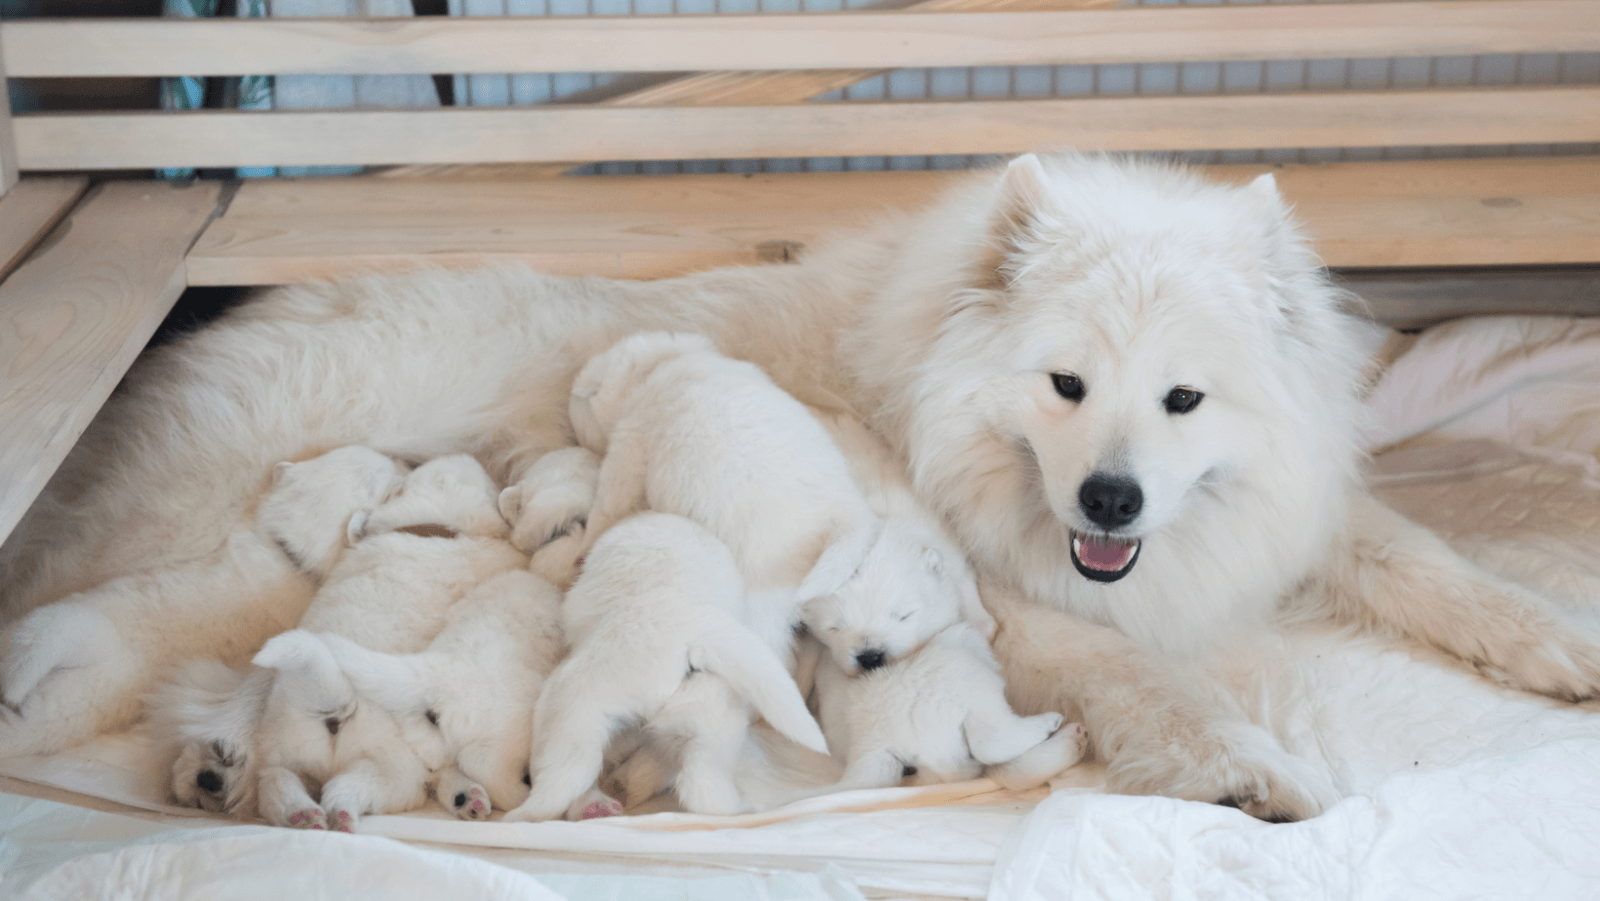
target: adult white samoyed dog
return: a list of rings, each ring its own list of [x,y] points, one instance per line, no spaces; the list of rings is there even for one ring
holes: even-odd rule
[[[279,289],[141,361],[0,553],[0,598],[12,616],[135,570],[198,568],[218,552],[224,525],[248,513],[268,485],[271,464],[358,442],[403,458],[474,452],[504,485],[545,452],[570,444],[565,401],[578,366],[625,335],[642,330],[691,330],[711,336],[726,355],[758,363],[803,403],[859,416],[902,456],[920,498],[946,518],[973,557],[999,630],[994,643],[1020,714],[1053,709],[1084,723],[1113,789],[1234,803],[1265,819],[1313,816],[1335,798],[1329,779],[1253,723],[1183,661],[1288,612],[1406,636],[1461,657],[1503,683],[1569,700],[1600,694],[1600,650],[1562,627],[1541,601],[1487,576],[1364,494],[1354,442],[1362,360],[1351,319],[1268,176],[1235,188],[1165,164],[1101,157],[1023,155],[1002,171],[977,175],[930,208],[818,249],[797,265],[736,268],[647,283],[550,277],[515,268],[390,275]],[[29,715],[75,683],[46,675],[0,724],[0,753],[51,749],[121,724],[127,705],[96,704],[64,728]],[[166,627],[174,641],[211,615],[205,604],[171,609]]]

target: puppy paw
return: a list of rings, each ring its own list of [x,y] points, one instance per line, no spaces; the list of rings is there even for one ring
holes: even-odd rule
[[[319,807],[312,807],[294,811],[289,814],[284,824],[289,828],[320,831],[328,829],[328,821],[327,814]]]
[[[568,806],[565,817],[569,821],[577,821],[621,815],[624,811],[624,804],[595,787],[586,792]]]
[[[474,784],[472,787],[459,790],[452,796],[450,803],[452,812],[459,820],[480,820],[488,818],[491,812],[491,804],[484,789]]]
[[[1571,703],[1600,698],[1600,649],[1583,636],[1552,623],[1547,630],[1531,630],[1520,636],[1503,629],[1493,640],[1483,640],[1486,659],[1473,660],[1479,672],[1491,680],[1508,687],[1528,691]]]
[[[348,810],[335,809],[328,812],[327,823],[334,832],[353,833],[359,818]]]

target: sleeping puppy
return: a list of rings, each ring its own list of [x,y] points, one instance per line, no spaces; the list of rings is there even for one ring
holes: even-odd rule
[[[816,671],[816,695],[820,720],[832,755],[845,763],[842,777],[827,792],[911,784],[933,784],[968,780],[987,772],[1007,787],[1020,789],[1038,785],[1080,760],[1087,742],[1081,725],[1062,726],[1062,716],[1054,712],[1019,718],[1008,705],[999,666],[983,636],[961,622],[940,631],[914,653],[881,668],[852,677],[816,644],[808,652],[820,656]]]
[[[547,453],[530,466],[517,483],[505,488],[499,496],[499,509],[506,521],[513,524],[512,543],[520,550],[532,556],[532,570],[563,590],[569,588],[576,577],[589,513],[593,506],[601,459],[586,448],[570,447]]]
[[[588,808],[603,804],[607,813],[621,810],[596,787],[612,735],[629,723],[642,722],[654,747],[677,758],[675,790],[682,807],[694,812],[732,814],[745,808],[731,776],[748,729],[752,706],[778,731],[805,746],[825,753],[825,742],[784,665],[770,644],[744,624],[745,587],[732,555],[712,534],[689,520],[668,514],[643,513],[624,520],[605,532],[589,551],[582,574],[564,601],[563,625],[573,649],[545,683],[534,712],[531,795],[506,819],[528,821],[594,815]]]
[[[298,648],[303,654],[328,654],[360,698],[378,705],[399,721],[408,747],[434,774],[437,800],[460,819],[485,819],[494,808],[509,810],[526,800],[533,712],[542,684],[566,651],[561,631],[561,594],[551,583],[523,569],[498,574],[474,589],[450,609],[445,627],[422,653],[386,655],[338,635],[295,630],[274,638],[267,647]]]
[[[583,543],[591,547],[614,523],[643,508],[685,517],[705,528],[730,550],[752,598],[749,623],[767,646],[787,660],[802,602],[835,591],[856,572],[880,532],[880,523],[851,479],[847,462],[821,425],[802,404],[777,387],[757,366],[720,356],[707,338],[693,334],[641,333],[623,340],[590,360],[575,379],[570,402],[571,421],[580,445],[603,457]]]
[[[173,792],[180,802],[237,813],[246,799],[272,824],[349,830],[363,813],[416,806],[423,798],[396,788],[411,785],[418,764],[398,739],[399,727],[381,707],[362,703],[342,673],[328,658],[281,647],[257,653],[257,670],[229,680],[202,664],[189,668],[155,698],[159,717],[173,726],[168,733],[181,742],[173,769]],[[345,533],[352,546],[335,565],[300,622],[303,629],[336,633],[378,650],[399,653],[419,652],[440,631],[449,607],[482,580],[525,565],[527,560],[504,539],[510,529],[496,510],[496,487],[472,457],[456,456],[433,460],[407,475],[399,495],[372,510],[351,515]],[[322,806],[313,801],[301,778],[322,784]],[[253,782],[253,790],[233,787],[240,779]]]
[[[383,502],[399,489],[406,470],[389,457],[364,447],[348,445],[303,462],[276,464],[267,495],[217,552],[184,568],[123,577],[35,610],[10,629],[3,666],[4,702],[50,734],[67,735],[125,724],[138,717],[144,692],[154,690],[169,668],[181,662],[184,648],[198,646],[229,664],[244,663],[266,638],[299,621],[319,583],[344,553],[347,522],[358,511]],[[187,605],[206,605],[212,615],[175,636],[170,611]],[[84,723],[85,705],[121,694],[125,703],[98,711],[102,719]]]

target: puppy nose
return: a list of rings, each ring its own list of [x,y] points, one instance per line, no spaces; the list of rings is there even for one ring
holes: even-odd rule
[[[1094,523],[1109,530],[1128,524],[1137,518],[1142,508],[1142,491],[1138,483],[1128,478],[1092,474],[1082,485],[1079,494],[1080,506],[1086,516]]]
[[[200,789],[207,792],[215,793],[221,789],[223,784],[218,774],[210,770],[203,770],[198,775],[197,780],[197,784]]]
[[[860,667],[866,670],[872,670],[883,666],[887,662],[883,650],[873,649],[856,654],[856,661]]]

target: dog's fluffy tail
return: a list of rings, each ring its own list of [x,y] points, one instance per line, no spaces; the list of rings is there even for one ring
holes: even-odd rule
[[[325,646],[330,657],[337,664],[358,694],[396,714],[423,713],[431,703],[433,683],[422,654],[390,654],[373,651],[340,635],[323,633],[313,636]]]
[[[690,649],[690,665],[722,677],[741,695],[751,702],[758,712],[780,733],[806,747],[827,755],[827,744],[819,726],[809,712],[796,684],[778,658],[753,630],[730,618],[708,627]]]

